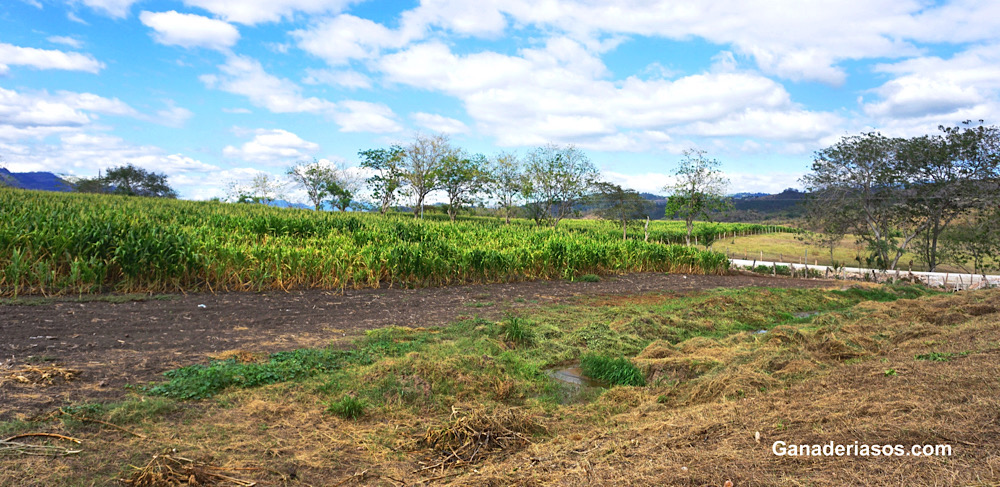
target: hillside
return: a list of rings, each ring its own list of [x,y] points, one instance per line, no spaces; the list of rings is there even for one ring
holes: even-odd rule
[[[4,185],[21,189],[52,191],[67,192],[73,190],[69,183],[50,172],[29,172],[17,173],[11,172],[4,168],[0,168],[0,185]]]

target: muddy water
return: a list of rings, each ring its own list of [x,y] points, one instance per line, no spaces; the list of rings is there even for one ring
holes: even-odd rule
[[[554,379],[569,384],[587,388],[604,388],[609,387],[605,383],[588,377],[583,374],[582,370],[578,364],[569,364],[547,370],[547,374]]]

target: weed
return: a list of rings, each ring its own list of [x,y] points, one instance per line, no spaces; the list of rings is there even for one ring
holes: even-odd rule
[[[574,279],[574,281],[583,282],[588,282],[592,283],[601,281],[600,277],[594,274],[584,274]]]
[[[329,404],[327,410],[332,413],[345,419],[356,419],[362,416],[367,406],[367,404],[362,400],[350,395],[345,395],[340,399]]]
[[[630,361],[623,357],[613,358],[591,353],[581,356],[580,362],[582,371],[587,376],[614,385],[641,386],[645,385],[645,378],[641,371]]]
[[[884,371],[884,376],[889,377],[897,376],[898,372],[893,368],[889,368]]]
[[[509,316],[504,322],[503,329],[503,335],[505,340],[519,345],[530,345],[534,340],[534,335],[532,331],[530,323],[526,320],[522,318],[513,316]]]
[[[926,361],[946,362],[956,357],[965,356],[969,354],[969,351],[959,353],[941,352],[932,352],[924,354],[919,354],[915,355],[915,360]]]
[[[248,388],[310,376],[322,371],[332,370],[341,367],[345,361],[351,358],[365,360],[355,352],[332,350],[300,349],[292,351],[273,353],[267,363],[242,363],[232,359],[212,361],[209,365],[197,364],[165,372],[168,382],[147,388],[146,393],[180,399],[201,399],[210,397],[230,387]]]

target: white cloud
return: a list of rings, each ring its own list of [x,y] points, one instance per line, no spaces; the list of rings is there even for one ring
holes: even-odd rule
[[[26,94],[11,90],[0,88],[0,126],[8,126],[26,129],[37,127],[61,127],[69,129],[85,125],[93,121],[96,114],[104,114],[138,117],[139,113],[120,100],[106,98],[88,93],[58,92],[54,95],[44,92]],[[50,129],[39,133],[51,133]]]
[[[820,137],[835,130],[841,119],[829,113],[808,111],[793,102],[783,86],[757,73],[736,71],[726,63],[719,64],[716,70],[670,80],[632,77],[617,82],[603,79],[607,70],[599,58],[580,44],[565,38],[552,38],[542,48],[521,50],[518,56],[482,52],[461,56],[453,54],[447,45],[434,41],[420,44],[380,58],[378,67],[390,81],[443,92],[459,98],[480,131],[496,137],[499,144],[506,146],[539,145],[547,142],[574,143],[585,148],[604,150],[640,150],[663,145],[655,134],[679,131],[696,134],[736,136],[754,136],[784,140],[798,140]],[[767,124],[779,125],[787,131],[775,129]]]
[[[156,13],[147,11],[143,11],[140,15],[141,22],[155,31],[153,36],[157,43],[168,45],[174,45],[187,48],[201,47],[223,51],[227,50],[237,43],[240,37],[238,30],[232,25],[222,21],[192,14],[179,13],[175,11],[160,12]]]
[[[818,81],[834,85],[843,83],[847,74],[839,64],[847,60],[918,55],[924,42],[979,42],[1000,40],[995,20],[1000,14],[1000,3],[973,0],[934,5],[918,0],[844,0],[833,7],[823,2],[777,2],[769,0],[725,0],[681,4],[671,0],[632,0],[624,2],[599,2],[575,0],[488,0],[473,2],[457,0],[424,0],[415,8],[401,14],[397,31],[356,17],[349,28],[335,29],[348,19],[332,20],[299,32],[303,48],[335,64],[351,58],[371,57],[379,48],[398,47],[426,37],[431,27],[440,27],[462,36],[499,37],[510,23],[519,27],[531,26],[570,37],[596,51],[609,49],[633,35],[680,40],[698,37],[733,50],[754,60],[764,73],[798,81]]]
[[[862,98],[861,103],[864,112],[872,118],[873,125],[892,135],[907,136],[935,132],[938,124],[951,125],[966,120],[989,119],[994,118],[1000,106],[1000,43],[983,46],[976,46],[945,59],[933,56],[919,57],[896,63],[876,66],[876,71],[896,76],[872,91],[877,96],[866,103]]]
[[[399,132],[403,128],[397,123],[395,113],[385,104],[351,100],[339,102],[339,110],[333,114],[333,118],[341,127],[340,132],[362,132],[385,133]]]
[[[469,130],[467,126],[459,120],[447,117],[437,114],[433,114],[422,112],[417,112],[411,115],[418,125],[426,129],[437,133],[452,134],[465,133]]]
[[[16,46],[0,42],[0,74],[7,71],[11,65],[19,65],[32,67],[38,69],[54,69],[98,73],[105,65],[89,55],[77,53]]]
[[[194,115],[191,111],[185,108],[176,106],[173,101],[167,101],[167,109],[157,111],[154,117],[149,118],[152,121],[170,127],[182,127]]]
[[[282,129],[259,129],[253,132],[255,135],[253,139],[245,143],[240,147],[228,146],[223,149],[223,155],[228,158],[241,160],[249,162],[273,165],[289,165],[300,159],[306,158],[319,150],[319,145],[302,139],[298,135]]]
[[[224,108],[221,110],[225,113],[236,114],[251,114],[252,112],[251,110],[244,108]]]
[[[72,37],[66,36],[50,36],[45,39],[51,42],[57,44],[65,45],[71,47],[75,49],[79,49],[83,45],[82,41]]]
[[[324,113],[331,112],[335,107],[334,103],[313,97],[303,97],[300,89],[294,82],[268,74],[257,60],[248,57],[235,55],[228,58],[226,63],[219,66],[222,75],[204,75],[199,78],[206,86],[247,97],[254,105],[265,108],[275,113]]]
[[[370,20],[344,14],[319,22],[306,30],[296,30],[290,34],[297,39],[300,48],[324,60],[332,66],[345,64],[353,59],[369,59],[377,56],[382,48],[391,47],[401,47],[409,41],[407,37]]]
[[[345,71],[319,70],[310,68],[306,70],[307,77],[303,79],[303,83],[312,85],[323,84],[334,86],[338,86],[350,89],[366,89],[372,86],[371,79],[367,76],[356,71]]]
[[[337,13],[354,0],[241,0],[237,1],[229,0],[183,0],[186,5],[201,8],[219,16],[227,21],[250,25],[268,22],[276,22],[284,19],[291,20],[297,12],[308,14]]]
[[[89,7],[99,11],[111,17],[118,18],[123,18],[127,16],[132,5],[139,0],[75,0],[81,2]]]
[[[292,81],[268,74],[257,60],[241,56],[231,56],[224,65],[219,66],[222,75],[205,75],[200,78],[207,86],[247,97],[252,104],[265,108],[275,113],[311,113],[324,115],[332,119],[341,126],[341,132],[366,132],[383,133],[396,132],[402,130],[393,111],[385,104],[351,100],[347,100],[336,103],[314,97],[306,97],[301,94],[301,88]]]
[[[9,169],[16,172],[29,171],[45,171],[78,176],[93,176],[110,166],[129,164],[168,175],[168,184],[179,191],[181,197],[190,197],[192,189],[212,182],[206,175],[218,171],[218,167],[178,153],[170,153],[156,146],[135,146],[120,138],[103,134],[76,132],[62,135],[57,143],[11,144],[0,143],[0,149],[4,152]]]

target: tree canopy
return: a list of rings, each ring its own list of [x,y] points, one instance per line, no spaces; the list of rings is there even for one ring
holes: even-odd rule
[[[721,164],[718,160],[706,158],[706,151],[694,149],[685,150],[683,159],[679,162],[675,171],[675,182],[663,188],[669,194],[665,212],[667,218],[677,215],[686,222],[686,243],[690,246],[694,220],[700,217],[710,221],[713,212],[726,210],[730,205],[725,195],[729,182],[720,169]]]

